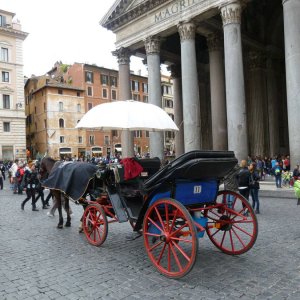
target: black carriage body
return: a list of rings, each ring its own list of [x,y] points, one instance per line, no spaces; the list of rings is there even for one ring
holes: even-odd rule
[[[185,206],[196,205],[202,205],[206,203],[214,203],[218,192],[219,184],[220,180],[226,176],[232,169],[237,164],[237,160],[232,151],[192,151],[182,155],[168,164],[168,165],[154,173],[158,166],[158,159],[141,160],[141,164],[146,172],[150,169],[154,174],[148,179],[144,181],[142,176],[137,180],[130,182],[123,181],[117,185],[117,189],[113,193],[118,195],[120,199],[116,213],[118,216],[118,210],[121,214],[122,204],[127,212],[129,219],[137,221],[134,230],[140,230],[145,213],[150,204],[162,198],[173,198],[180,202]],[[117,197],[111,193],[110,197]],[[125,213],[122,219],[125,221]]]

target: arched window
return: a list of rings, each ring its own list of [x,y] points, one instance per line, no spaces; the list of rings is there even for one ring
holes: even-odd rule
[[[64,119],[60,118],[62,119],[59,119],[59,126],[60,128],[64,128]]]

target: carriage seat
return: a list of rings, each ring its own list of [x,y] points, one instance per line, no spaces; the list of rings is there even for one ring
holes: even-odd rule
[[[158,172],[161,166],[161,162],[159,158],[157,157],[153,158],[148,158],[138,159],[137,162],[142,166],[143,170],[140,176],[142,180],[145,180],[149,178],[153,175]]]
[[[237,160],[234,155],[234,151],[200,151],[196,150],[184,154],[171,162],[147,180],[144,183],[144,188],[148,193],[154,190],[165,182],[179,179],[190,180],[206,180],[215,179],[217,180],[222,178],[237,164]]]

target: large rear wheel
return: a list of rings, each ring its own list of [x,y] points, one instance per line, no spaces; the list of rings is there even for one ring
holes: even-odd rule
[[[217,206],[205,211],[205,215],[208,219],[207,227],[206,229],[208,236],[214,245],[226,254],[235,255],[243,254],[252,248],[257,238],[258,230],[257,218],[249,202],[241,195],[235,192],[227,190],[219,191],[216,202]]]
[[[151,205],[146,212],[144,219],[143,228],[144,244],[148,255],[151,261],[158,271],[164,275],[171,278],[179,278],[185,276],[192,268],[196,260],[198,248],[198,243],[197,234],[193,220],[185,207],[180,203],[173,199],[160,199]]]
[[[96,246],[99,246],[103,244],[107,237],[108,229],[108,223],[106,215],[104,210],[101,205],[100,205],[96,203],[92,203],[94,204],[89,204],[86,208],[83,215],[82,223],[83,231],[89,243]]]

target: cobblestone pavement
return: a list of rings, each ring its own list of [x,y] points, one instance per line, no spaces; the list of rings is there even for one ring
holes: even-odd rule
[[[144,250],[142,237],[131,242],[125,239],[126,234],[131,233],[131,227],[127,224],[110,224],[107,241],[99,249],[87,243],[83,234],[77,232],[82,209],[72,203],[74,214],[72,228],[56,229],[58,218],[50,218],[46,216],[47,210],[31,211],[30,201],[26,204],[25,211],[21,211],[20,205],[25,196],[12,195],[6,180],[5,190],[0,191],[0,299],[149,299],[273,299],[300,299],[300,207],[296,205],[296,199],[286,198],[261,198],[261,213],[258,217],[259,231],[257,242],[250,251],[240,256],[229,256],[222,253],[205,237],[199,241],[198,259],[192,271],[184,278],[177,280],[171,280],[159,274],[152,266]]]

